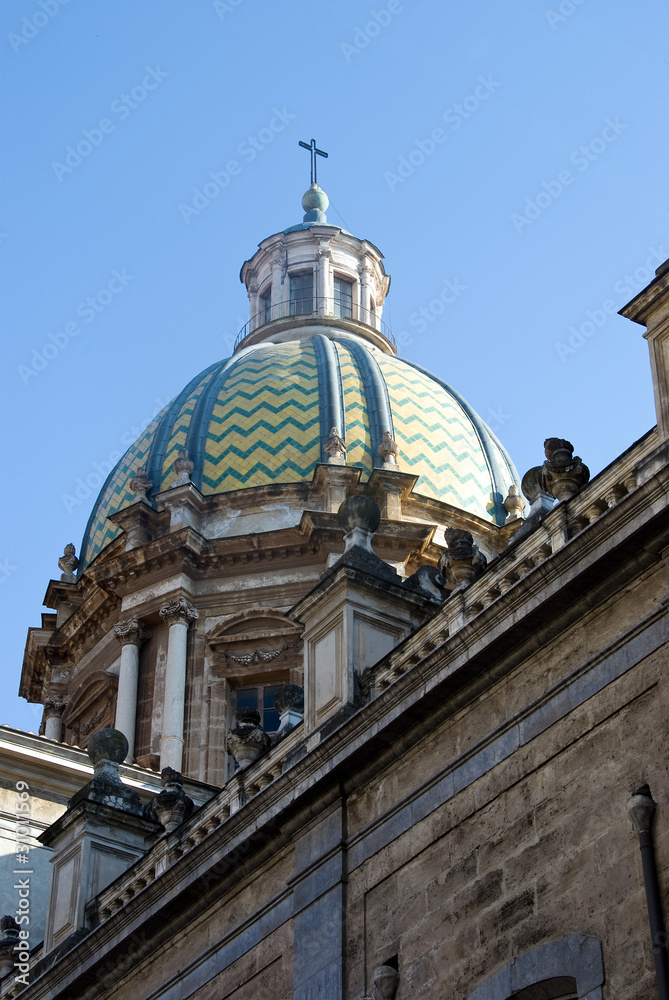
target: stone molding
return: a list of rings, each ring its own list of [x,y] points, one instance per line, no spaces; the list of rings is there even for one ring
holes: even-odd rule
[[[577,996],[581,1000],[602,1000],[601,986],[604,981],[604,972],[601,945],[597,939],[578,934],[571,934],[560,939],[537,947],[511,960],[491,976],[469,996],[468,1000],[507,1000],[521,990],[547,980],[567,977],[575,980]]]
[[[119,622],[113,629],[115,636],[121,645],[132,644],[139,647],[145,641],[151,637],[151,632],[140,619],[130,618]]]
[[[196,609],[185,600],[184,596],[164,604],[159,608],[159,613],[168,625],[172,625],[177,623],[184,624],[188,627],[191,623],[200,617]]]

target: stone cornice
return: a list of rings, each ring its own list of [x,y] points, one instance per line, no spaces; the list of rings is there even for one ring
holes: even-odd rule
[[[648,325],[648,321],[653,312],[662,307],[663,303],[669,292],[669,262],[665,261],[656,271],[656,277],[618,312],[619,314],[641,325]]]

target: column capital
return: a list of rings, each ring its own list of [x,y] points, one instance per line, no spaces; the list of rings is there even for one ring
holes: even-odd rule
[[[115,636],[121,645],[132,644],[139,647],[142,643],[151,637],[151,632],[140,619],[134,618],[130,618],[119,622],[113,629]]]
[[[196,609],[186,601],[185,597],[183,597],[170,601],[161,606],[159,612],[162,618],[170,625],[177,623],[185,624],[188,627],[194,621],[198,619],[199,615]]]
[[[44,712],[45,718],[55,717],[60,719],[69,702],[68,696],[63,696],[56,694],[49,694],[44,701]]]

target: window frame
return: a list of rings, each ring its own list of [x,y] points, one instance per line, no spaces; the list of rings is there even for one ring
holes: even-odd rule
[[[333,278],[333,311],[336,318],[353,318],[354,294],[354,286],[355,282],[344,275],[339,274],[335,274]],[[342,311],[343,300],[337,293],[337,286],[348,286],[349,296],[348,305],[349,311],[347,314]]]
[[[313,269],[296,272],[289,274],[289,313],[291,316],[298,315],[312,315],[315,311],[314,293],[315,285]],[[306,296],[302,289],[300,295],[294,295],[293,282],[298,280],[310,278],[310,295]],[[302,308],[296,309],[297,303],[311,305],[306,309]]]

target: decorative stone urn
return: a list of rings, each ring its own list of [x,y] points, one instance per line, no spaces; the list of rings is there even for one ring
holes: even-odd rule
[[[161,772],[161,783],[164,789],[155,798],[145,805],[143,812],[144,817],[158,822],[164,827],[167,834],[171,833],[187,819],[192,813],[194,806],[193,800],[185,794],[182,787],[183,777],[181,773],[170,767],[164,767]]]
[[[559,501],[568,499],[575,495],[589,480],[590,474],[588,467],[584,465],[579,457],[573,455],[574,447],[570,442],[564,439],[548,438],[544,443],[546,459],[542,467],[542,477],[544,488],[549,494]]]
[[[232,755],[241,769],[247,768],[269,749],[271,741],[260,725],[260,714],[254,709],[243,708],[238,710],[236,715],[238,726],[228,732],[226,744],[228,752]]]
[[[379,995],[384,1000],[394,1000],[397,990],[400,978],[399,973],[394,967],[387,965],[382,965],[375,968],[373,976],[375,985]]]
[[[2,933],[2,937],[0,940],[0,978],[3,978],[14,971],[14,962],[17,961],[15,948],[19,942],[19,926],[16,920],[12,916],[6,915],[0,919],[0,929]]]
[[[122,785],[119,773],[119,765],[124,761],[128,751],[128,741],[123,733],[113,728],[104,728],[95,733],[89,740],[86,748],[88,755],[94,766],[94,779],[114,785]]]
[[[486,557],[481,553],[476,545],[470,532],[461,529],[449,528],[444,532],[447,550],[440,559],[438,566],[440,572],[448,582],[454,584],[454,590],[463,589],[481,575],[487,564]]]

